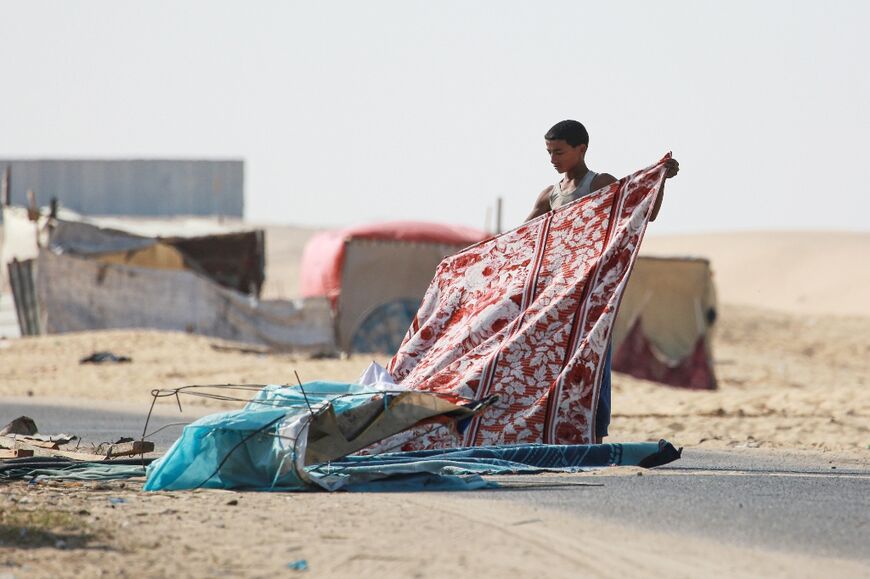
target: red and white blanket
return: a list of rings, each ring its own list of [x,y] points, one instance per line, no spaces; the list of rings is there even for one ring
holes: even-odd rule
[[[462,429],[418,427],[390,440],[393,447],[404,438],[403,450],[461,446],[527,443],[581,444],[592,442],[604,357],[618,305],[664,177],[667,156],[657,163],[579,200],[548,213],[513,230],[477,244],[445,259],[440,265],[412,325],[388,369],[397,382],[414,389],[453,394],[478,400],[498,394],[499,400]]]

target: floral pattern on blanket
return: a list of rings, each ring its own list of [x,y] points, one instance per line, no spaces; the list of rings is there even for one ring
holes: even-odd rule
[[[473,246],[442,261],[401,347],[388,366],[395,380],[410,388],[483,399],[496,394],[499,399],[459,431],[449,426],[436,428],[423,425],[382,442],[380,449],[418,450],[427,448],[524,443],[582,444],[591,442],[605,352],[618,305],[664,176],[667,156],[658,163],[579,200],[548,213],[513,230]]]

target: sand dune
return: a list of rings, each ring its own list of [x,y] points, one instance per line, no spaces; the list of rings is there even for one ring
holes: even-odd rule
[[[665,236],[648,235],[643,243],[642,252],[655,255],[694,255],[711,259],[720,302],[747,305],[797,314],[830,314],[870,316],[870,233],[802,232],[748,232]]]

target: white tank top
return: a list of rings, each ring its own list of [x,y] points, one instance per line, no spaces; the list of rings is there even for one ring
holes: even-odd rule
[[[574,190],[566,192],[563,192],[561,188],[561,180],[554,185],[549,196],[549,200],[551,209],[555,209],[576,200],[591,194],[591,186],[592,182],[597,175],[594,171],[588,170]]]

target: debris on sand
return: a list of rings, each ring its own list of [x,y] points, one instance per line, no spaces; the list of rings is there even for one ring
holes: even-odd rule
[[[119,356],[109,351],[99,351],[91,354],[91,355],[81,359],[79,364],[93,363],[93,364],[116,363],[128,363],[132,362],[132,358],[125,356]]]
[[[11,435],[9,434],[31,435],[36,434],[38,431],[35,421],[31,418],[26,416],[20,416],[3,427],[0,431],[0,436]]]
[[[22,416],[12,421],[0,431],[0,460],[37,456],[42,457],[61,457],[84,461],[103,461],[118,457],[143,455],[154,451],[154,443],[147,441],[124,437],[112,443],[103,443],[85,448],[68,446],[71,442],[79,440],[78,436],[65,434],[55,434],[49,435],[39,434],[37,425],[30,417]]]

